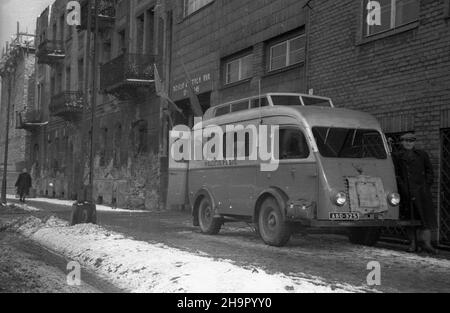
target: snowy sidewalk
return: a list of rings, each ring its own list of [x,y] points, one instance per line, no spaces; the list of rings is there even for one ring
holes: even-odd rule
[[[31,199],[27,199],[27,201],[45,203],[59,205],[63,206],[72,207],[75,201],[71,200],[64,200],[48,198],[29,198]],[[96,205],[96,210],[102,212],[116,212],[121,213],[119,212],[136,213],[145,213],[150,211],[135,210],[133,210],[118,208],[113,208],[109,206],[101,205]],[[11,195],[7,195],[7,200],[18,200],[17,196]]]
[[[268,292],[364,292],[372,289],[344,284],[331,286],[325,283],[318,277],[307,277],[289,276],[282,274],[270,274],[261,269],[246,269],[235,265],[229,260],[215,260],[209,257],[186,252],[159,244],[153,244],[134,240],[96,225],[78,225],[71,228],[66,221],[51,217],[45,221],[32,216],[9,222],[8,229],[17,232],[47,248],[63,255],[69,259],[79,262],[82,266],[109,280],[119,288],[133,292],[165,292],[214,293],[241,292],[245,293]]]

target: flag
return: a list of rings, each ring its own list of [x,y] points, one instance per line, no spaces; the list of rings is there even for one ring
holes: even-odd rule
[[[154,64],[155,85],[156,95],[168,101],[172,108],[178,112],[182,114],[182,110],[169,98],[168,94],[164,88],[160,77],[159,74],[156,64]]]

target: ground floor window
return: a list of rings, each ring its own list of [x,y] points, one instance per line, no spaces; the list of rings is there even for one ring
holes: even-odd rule
[[[364,12],[363,16],[364,24],[365,36],[369,36],[396,28],[418,20],[419,16],[420,5],[419,0],[379,0],[375,1],[369,0],[364,0]]]

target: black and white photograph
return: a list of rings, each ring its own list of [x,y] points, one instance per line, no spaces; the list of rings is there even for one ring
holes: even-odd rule
[[[295,302],[299,294],[450,293],[450,0],[0,0],[0,294],[68,294],[129,293],[170,295],[163,306],[179,312],[240,311],[266,312],[280,305],[279,295]]]

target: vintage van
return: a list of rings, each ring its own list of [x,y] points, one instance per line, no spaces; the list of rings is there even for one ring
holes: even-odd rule
[[[372,246],[377,242],[381,227],[394,226],[406,223],[399,221],[399,209],[400,197],[397,190],[394,168],[387,142],[377,120],[369,114],[352,110],[335,108],[330,100],[318,97],[312,100],[313,105],[307,105],[302,97],[315,97],[298,94],[267,94],[213,107],[206,112],[201,128],[205,129],[213,125],[223,129],[224,137],[234,138],[235,146],[245,147],[245,156],[250,156],[249,137],[226,132],[227,125],[260,126],[277,126],[278,167],[272,171],[261,171],[261,165],[263,161],[237,158],[236,151],[226,153],[227,148],[224,143],[223,155],[235,154],[234,160],[210,160],[170,161],[170,177],[168,202],[172,204],[188,203],[192,211],[195,226],[199,226],[202,232],[208,234],[217,234],[224,222],[243,221],[254,223],[263,241],[269,245],[281,246],[287,243],[293,233],[305,227],[348,227],[350,242]]]

